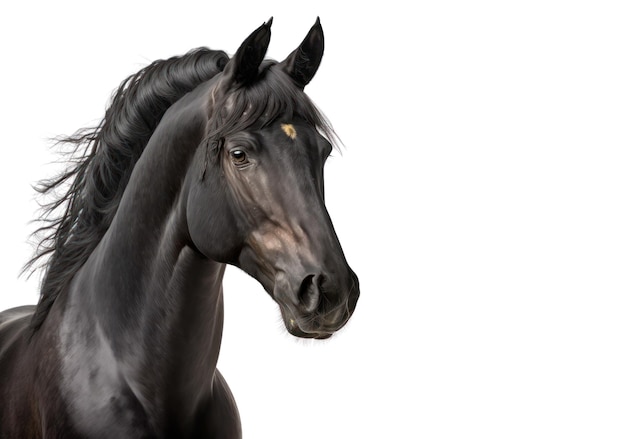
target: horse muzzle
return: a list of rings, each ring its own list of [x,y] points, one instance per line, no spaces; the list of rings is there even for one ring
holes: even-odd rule
[[[315,274],[309,274],[303,277],[297,288],[292,287],[297,282],[290,282],[285,273],[280,271],[277,275],[273,295],[280,307],[282,317],[286,328],[290,334],[303,338],[325,339],[330,337],[347,323],[354,311],[360,294],[358,278],[354,272],[348,268],[348,274],[343,279],[323,273]]]

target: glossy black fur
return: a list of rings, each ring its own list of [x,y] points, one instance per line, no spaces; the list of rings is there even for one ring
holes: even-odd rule
[[[287,330],[297,337],[326,338],[345,325],[355,308],[359,293],[358,279],[348,265],[324,205],[323,166],[332,149],[333,132],[303,91],[319,67],[324,45],[319,19],[300,46],[281,63],[264,60],[270,37],[271,19],[250,35],[230,60],[224,52],[200,48],[183,56],[155,62],[121,84],[101,124],[62,141],[75,147],[75,157],[65,173],[40,185],[41,193],[66,192],[49,205],[40,230],[41,244],[30,265],[45,269],[39,304],[0,312],[0,438],[192,438],[240,438],[241,426],[235,401],[217,366],[223,321],[222,280],[227,263],[239,267],[258,280],[279,306]]]

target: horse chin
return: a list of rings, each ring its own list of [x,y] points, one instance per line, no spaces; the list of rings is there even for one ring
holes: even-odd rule
[[[287,316],[285,312],[281,308],[281,312],[287,331],[292,335],[299,338],[312,339],[322,340],[330,338],[333,334],[333,332],[319,331],[306,331],[301,328],[297,322],[297,319],[293,317]]]
[[[296,326],[286,326],[287,330],[290,334],[299,338],[310,339],[323,340],[332,337],[333,333],[319,332],[306,332],[302,330]]]

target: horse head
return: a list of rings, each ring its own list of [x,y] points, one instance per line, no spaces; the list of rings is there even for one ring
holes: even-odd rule
[[[287,331],[296,336],[310,338],[327,338],[344,326],[354,311],[359,295],[358,278],[348,265],[324,202],[324,165],[333,148],[330,126],[306,95],[304,89],[318,69],[324,50],[323,30],[318,19],[301,44],[282,63],[264,59],[270,39],[271,20],[261,26],[246,39],[216,78],[210,92],[209,115],[204,148],[198,148],[187,201],[186,212],[190,238],[197,250],[208,258],[237,266],[259,281],[279,306]]]

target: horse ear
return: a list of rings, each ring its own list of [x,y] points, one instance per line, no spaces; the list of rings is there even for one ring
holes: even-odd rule
[[[231,59],[224,68],[224,75],[231,85],[239,86],[248,84],[254,80],[258,74],[258,69],[265,56],[270,40],[271,33],[270,29],[272,24],[273,18],[271,18],[249,35],[244,41]]]
[[[320,65],[324,50],[324,37],[322,27],[318,16],[316,22],[298,48],[296,49],[283,61],[280,64],[284,71],[290,75],[295,82],[300,88],[304,88],[312,79]]]

